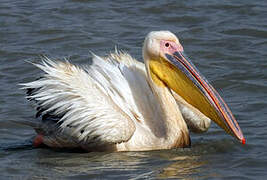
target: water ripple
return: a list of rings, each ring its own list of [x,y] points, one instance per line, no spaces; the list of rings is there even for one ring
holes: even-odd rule
[[[267,41],[266,1],[208,1],[204,0],[196,1],[118,1],[53,0],[39,1],[12,1],[2,0],[0,4],[0,134],[0,172],[3,179],[123,179],[227,179],[263,179],[266,175],[267,156],[266,149],[267,123],[266,119],[267,93],[266,49]],[[87,63],[90,58],[89,51],[102,55],[109,53],[116,46],[130,52],[133,56],[142,61],[142,55],[141,51],[143,39],[150,30],[170,30],[178,35],[188,55],[201,71],[218,90],[229,105],[241,126],[247,141],[247,145],[242,146],[233,138],[226,134],[214,123],[206,134],[191,134],[192,140],[192,148],[167,151],[115,153],[93,153],[65,152],[48,149],[34,149],[25,143],[34,136],[34,131],[28,127],[11,123],[12,120],[20,121],[34,117],[33,109],[28,105],[24,97],[24,91],[19,89],[18,83],[31,81],[39,76],[40,71],[28,64],[24,60],[38,62],[40,54],[58,58],[68,57],[72,62]]]

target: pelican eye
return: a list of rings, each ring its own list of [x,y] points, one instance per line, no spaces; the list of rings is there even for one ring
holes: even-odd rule
[[[165,43],[165,47],[169,47],[171,45],[169,43]]]

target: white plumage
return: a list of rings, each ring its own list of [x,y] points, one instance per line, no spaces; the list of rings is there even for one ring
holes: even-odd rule
[[[42,143],[52,147],[81,147],[88,150],[113,150],[117,151],[165,149],[190,145],[190,140],[186,124],[194,130],[203,132],[207,130],[210,124],[210,119],[205,116],[195,108],[186,102],[172,90],[154,86],[147,74],[145,65],[139,62],[126,53],[116,52],[106,57],[100,57],[93,54],[92,65],[88,66],[79,67],[68,62],[54,61],[47,58],[43,59],[42,63],[34,65],[46,73],[39,79],[32,82],[23,84],[25,89],[29,89],[28,98],[34,101],[42,118],[38,121],[36,129],[37,133],[42,135]],[[158,100],[163,96],[170,99],[167,103],[163,100]]]

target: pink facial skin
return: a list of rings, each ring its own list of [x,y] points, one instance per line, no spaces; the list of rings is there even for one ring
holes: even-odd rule
[[[160,51],[164,53],[165,55],[165,53],[169,54],[173,54],[173,53],[178,51],[179,52],[183,52],[183,48],[181,44],[179,43],[178,43],[171,41],[165,40],[161,40],[160,43]]]

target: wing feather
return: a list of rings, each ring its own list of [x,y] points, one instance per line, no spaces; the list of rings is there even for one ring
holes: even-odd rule
[[[84,68],[78,67],[67,62],[58,62],[46,59],[40,64],[34,64],[39,68],[45,72],[42,78],[32,82],[24,84],[24,89],[32,89],[31,93],[29,93],[28,98],[35,101],[40,110],[42,108],[42,114],[49,114],[59,116],[59,131],[70,136],[77,142],[103,144],[118,143],[128,141],[135,131],[135,118],[132,112],[136,111],[131,98],[131,91],[127,81],[123,76],[121,72],[122,64],[105,60],[97,56],[93,58],[93,65]]]

